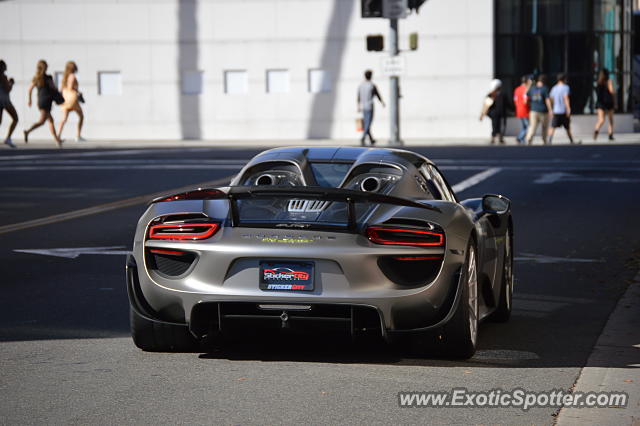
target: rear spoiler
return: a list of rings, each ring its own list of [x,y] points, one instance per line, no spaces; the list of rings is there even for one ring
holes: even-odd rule
[[[337,188],[313,187],[302,186],[294,187],[279,187],[233,186],[222,188],[201,188],[192,191],[154,199],[150,203],[185,200],[203,200],[228,199],[230,203],[232,226],[239,224],[239,218],[236,200],[256,198],[290,198],[311,199],[347,203],[348,228],[354,228],[356,223],[354,203],[374,203],[419,208],[437,212],[442,212],[439,208],[432,205],[398,197],[370,192]]]

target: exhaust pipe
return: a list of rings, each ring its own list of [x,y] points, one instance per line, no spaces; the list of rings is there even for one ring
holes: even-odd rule
[[[275,179],[273,175],[267,174],[263,174],[256,179],[256,185],[261,186],[269,186],[274,185],[275,181]]]
[[[362,181],[360,186],[362,191],[367,192],[377,192],[380,188],[380,181],[378,178],[374,177],[367,177]]]

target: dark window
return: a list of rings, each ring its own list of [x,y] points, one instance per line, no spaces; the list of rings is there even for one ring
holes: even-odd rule
[[[630,8],[630,0],[495,0],[495,76],[503,81],[503,87],[512,91],[519,84],[521,75],[547,73],[549,88],[555,83],[556,75],[561,72],[567,74],[571,92],[572,108],[575,114],[593,113],[595,102],[594,96],[595,80],[600,69],[608,68],[616,90],[616,109],[620,112],[629,111],[629,92],[631,85],[631,29],[627,21],[623,20],[625,7]]]
[[[325,187],[336,187],[340,184],[351,167],[352,163],[311,163],[311,169],[318,184],[319,185]]]

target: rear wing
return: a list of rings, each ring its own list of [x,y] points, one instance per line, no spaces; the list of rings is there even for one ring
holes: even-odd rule
[[[261,198],[290,198],[342,202],[346,203],[348,216],[347,229],[352,230],[356,229],[355,203],[366,203],[383,204],[425,209],[431,211],[442,212],[439,208],[430,204],[392,196],[370,192],[337,188],[311,187],[304,186],[294,187],[279,187],[234,186],[222,188],[203,188],[179,194],[154,199],[151,203],[185,200],[203,200],[228,199],[230,204],[231,226],[239,226],[240,222],[237,201],[246,199]]]

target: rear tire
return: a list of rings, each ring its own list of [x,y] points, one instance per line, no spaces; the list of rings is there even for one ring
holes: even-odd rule
[[[159,352],[190,352],[198,349],[198,343],[189,331],[186,325],[156,322],[146,318],[130,308],[130,317],[131,335],[136,346],[144,351]]]
[[[464,266],[460,276],[462,294],[453,317],[443,328],[443,333],[442,337],[445,353],[447,357],[457,359],[467,359],[472,357],[476,350],[478,334],[478,296],[477,251],[475,239],[471,239],[467,248],[467,254]]]
[[[490,318],[492,321],[499,322],[507,322],[510,318],[512,310],[513,282],[513,243],[510,229],[508,229],[505,238],[505,249],[502,279],[500,297],[496,310],[492,314]]]

